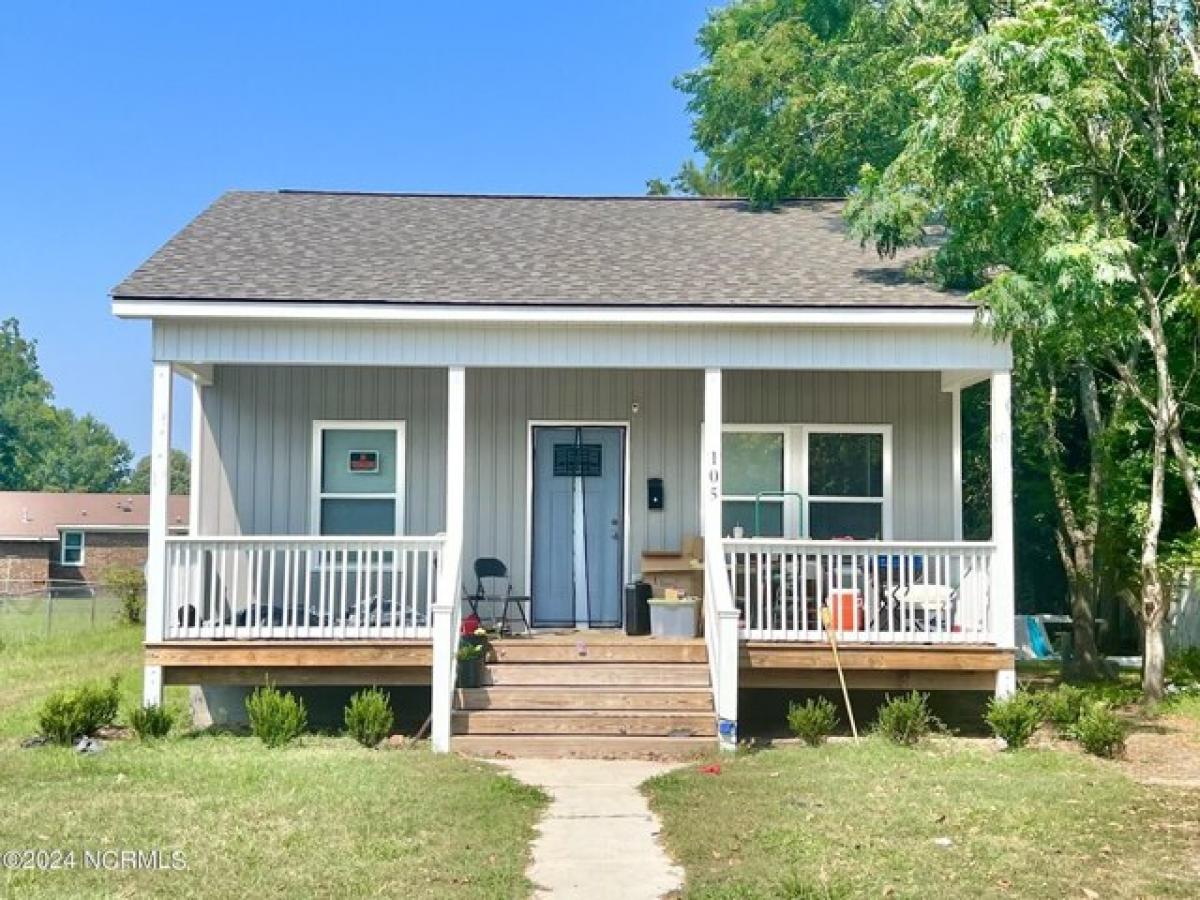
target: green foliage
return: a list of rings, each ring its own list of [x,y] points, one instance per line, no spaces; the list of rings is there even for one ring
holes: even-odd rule
[[[486,649],[486,644],[482,641],[471,640],[464,638],[460,643],[456,653],[456,657],[459,662],[468,662],[480,659],[482,658]]]
[[[372,748],[376,746],[390,734],[393,723],[393,716],[389,695],[376,687],[357,692],[352,696],[346,709],[344,718],[347,731],[364,747]]]
[[[117,715],[120,697],[118,680],[115,676],[108,685],[88,684],[56,691],[46,698],[38,712],[38,726],[41,734],[53,742],[66,745],[72,743],[79,737],[92,734],[102,726],[112,724]]]
[[[928,694],[913,691],[908,694],[895,697],[889,695],[878,711],[875,731],[894,743],[903,746],[914,746],[926,738],[939,723],[928,708]]]
[[[1113,758],[1123,753],[1127,727],[1106,702],[1093,702],[1085,707],[1072,729],[1071,734],[1088,753],[1104,757]]]
[[[1173,651],[1168,658],[1166,666],[1166,672],[1167,680],[1178,687],[1189,688],[1200,688],[1200,647],[1188,647]]]
[[[170,493],[177,495],[189,494],[190,476],[190,458],[184,451],[171,448],[169,460],[169,475]],[[137,494],[150,494],[151,472],[151,457],[147,454],[139,460],[128,478],[120,487],[120,491]]]
[[[837,726],[839,721],[835,708],[831,702],[822,696],[814,700],[810,699],[801,704],[795,703],[790,704],[788,714],[788,725],[793,734],[810,746],[817,746],[823,743]]]
[[[0,321],[0,490],[96,491],[103,492],[115,490],[128,473],[131,451],[110,429],[90,415],[79,417],[52,404],[53,390],[40,371],[35,342],[24,337],[16,319]]]
[[[1087,700],[1087,693],[1082,689],[1073,685],[1061,684],[1055,690],[1042,693],[1038,698],[1044,720],[1053,724],[1061,733],[1068,733],[1078,720]]]
[[[251,730],[267,747],[277,747],[285,745],[299,736],[307,727],[307,713],[303,701],[289,692],[281,692],[269,683],[256,689],[245,702]]]
[[[1012,696],[1001,699],[993,698],[989,701],[986,719],[994,734],[1005,741],[1008,749],[1016,750],[1025,746],[1036,731],[1042,720],[1042,710],[1036,697],[1024,691],[1019,691]]]
[[[175,715],[168,707],[157,705],[133,707],[129,712],[128,717],[130,726],[141,740],[159,739],[166,736],[175,724]]]
[[[129,566],[111,566],[102,573],[102,583],[104,588],[118,599],[120,606],[120,613],[122,621],[132,624],[140,623],[144,614],[146,585],[144,574],[141,569]]]

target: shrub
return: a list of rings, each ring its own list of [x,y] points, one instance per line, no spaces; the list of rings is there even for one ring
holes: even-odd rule
[[[879,708],[875,730],[891,741],[902,746],[913,746],[925,738],[939,722],[928,709],[928,694],[913,692],[897,697],[887,696],[885,703]]]
[[[1166,662],[1166,680],[1171,683],[1184,688],[1195,686],[1200,686],[1200,647],[1189,647],[1179,649],[1170,654]]]
[[[163,738],[169,733],[175,722],[175,716],[173,712],[164,706],[152,705],[147,707],[135,707],[129,713],[128,718],[130,725],[141,740]]]
[[[788,714],[788,725],[793,734],[810,746],[817,746],[823,743],[836,727],[839,721],[834,705],[823,696],[814,700],[811,699],[802,704],[794,703],[790,704]]]
[[[1112,758],[1121,754],[1124,748],[1126,733],[1126,726],[1112,710],[1108,704],[1103,702],[1095,702],[1085,707],[1072,729],[1072,733],[1075,738],[1087,752],[1099,756]]]
[[[114,676],[107,686],[96,684],[87,684],[71,689],[60,690],[52,694],[43,702],[38,715],[38,723],[41,734],[55,743],[71,744],[79,737],[92,734],[102,726],[111,724],[116,718],[120,698],[118,678]]]
[[[1078,719],[1085,705],[1086,693],[1083,689],[1072,685],[1062,684],[1055,690],[1039,695],[1044,719],[1054,725],[1062,732],[1067,733]]]
[[[245,703],[251,730],[268,747],[278,747],[288,743],[300,735],[307,726],[307,714],[303,701],[288,692],[281,692],[268,683],[254,691]]]
[[[1020,749],[1026,745],[1042,721],[1043,713],[1038,700],[1028,692],[1020,691],[1009,697],[1001,699],[994,698],[989,701],[986,719],[994,734],[1006,742],[1008,749]]]
[[[389,696],[377,688],[370,688],[354,694],[345,710],[345,724],[348,731],[359,743],[368,748],[375,747],[390,734],[393,718]]]
[[[102,576],[102,583],[105,589],[119,600],[120,608],[120,620],[133,624],[141,623],[144,611],[146,584],[144,574],[139,568],[127,566],[114,566],[105,570]]]

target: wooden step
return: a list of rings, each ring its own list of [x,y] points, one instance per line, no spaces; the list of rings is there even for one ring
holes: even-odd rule
[[[455,734],[563,735],[666,736],[677,737],[716,736],[713,713],[639,711],[635,712],[531,710],[484,710],[480,711],[458,711],[453,714],[452,729]]]
[[[707,663],[707,649],[703,640],[663,640],[641,639],[637,641],[620,642],[571,637],[560,637],[551,639],[539,638],[531,640],[511,639],[494,641],[491,645],[491,659],[498,663],[563,663],[567,662],[624,663]]]
[[[536,709],[575,710],[579,709],[606,710],[712,711],[712,696],[709,687],[629,687],[540,685],[536,686],[500,686],[472,689],[458,689],[455,698],[455,708],[467,710],[525,710]]]
[[[492,735],[459,735],[452,738],[451,749],[457,752],[481,758],[540,758],[547,759],[570,758],[692,760],[709,758],[716,755],[718,748],[714,737],[573,736],[541,735],[528,736]]]
[[[707,664],[677,663],[646,664],[642,663],[491,663],[484,666],[484,685],[561,686],[594,685],[621,686],[678,686],[707,687],[709,683],[709,670]]]

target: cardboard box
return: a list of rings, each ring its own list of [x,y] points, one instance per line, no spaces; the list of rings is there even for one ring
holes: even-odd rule
[[[675,590],[684,596],[699,597],[703,591],[703,540],[697,536],[684,537],[680,550],[649,550],[642,552],[641,567],[642,580],[651,585],[653,596],[659,598],[666,597],[666,590]]]

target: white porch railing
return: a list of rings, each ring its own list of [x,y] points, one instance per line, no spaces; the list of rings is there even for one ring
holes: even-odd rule
[[[428,638],[431,633],[431,614],[445,537],[368,537],[242,536],[236,537],[168,537],[166,542],[165,605],[164,637],[168,640],[211,639],[387,639]]]
[[[969,542],[820,541],[773,539],[727,539],[723,543],[731,591],[742,618],[741,633],[745,639],[771,641],[823,641],[827,634],[821,611],[827,609],[839,643],[996,643],[992,604],[992,561],[996,550],[993,544]]]

